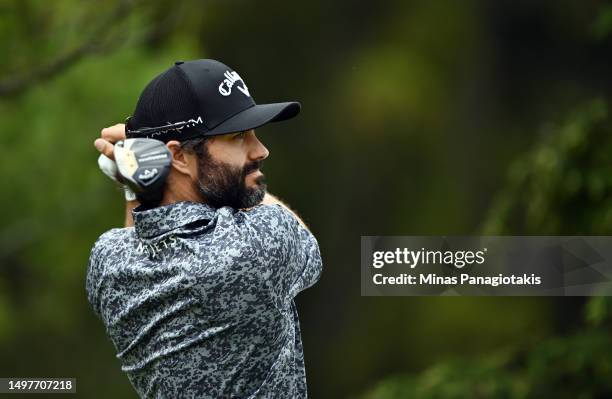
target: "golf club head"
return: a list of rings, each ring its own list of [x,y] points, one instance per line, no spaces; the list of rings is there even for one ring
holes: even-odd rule
[[[137,138],[116,142],[114,149],[114,155],[121,182],[129,186],[139,197],[146,198],[158,198],[163,190],[167,176],[170,170],[172,159],[170,152],[164,143],[158,140],[146,138]]]

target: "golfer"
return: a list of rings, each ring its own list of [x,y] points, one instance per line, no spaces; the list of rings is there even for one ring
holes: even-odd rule
[[[202,59],[177,63],[153,79],[142,92],[133,114],[126,124],[104,129],[94,144],[99,151],[113,160],[113,143],[133,137],[147,137],[163,141],[173,157],[171,167],[163,188],[156,197],[127,202],[126,227],[113,229],[101,235],[92,248],[87,271],[86,289],[89,302],[102,321],[115,348],[123,370],[140,396],[144,398],[307,398],[307,390],[302,343],[294,296],[318,281],[322,263],[316,239],[296,214],[267,191],[261,167],[269,153],[253,130],[267,123],[290,119],[300,112],[299,102],[256,105],[245,82],[236,71],[218,61]]]

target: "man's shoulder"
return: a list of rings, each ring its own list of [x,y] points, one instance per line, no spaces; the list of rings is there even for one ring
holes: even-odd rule
[[[287,218],[291,219],[292,217],[291,213],[287,210],[280,204],[261,204],[247,210],[239,211],[238,214],[245,217],[246,219],[255,220],[263,220],[267,222],[273,221],[277,221],[286,220]]]
[[[106,250],[113,249],[120,247],[134,235],[134,230],[133,226],[128,228],[114,228],[107,231],[100,235],[94,244],[92,248],[92,255],[96,255]]]
[[[245,225],[249,226],[249,230],[256,232],[260,236],[275,241],[275,246],[282,242],[308,240],[315,240],[312,234],[299,220],[291,211],[281,204],[262,204],[248,210],[239,212],[245,221]]]
[[[283,230],[290,229],[293,224],[299,224],[290,212],[280,204],[260,204],[248,210],[240,210],[235,216],[240,223],[241,220],[257,230],[264,231],[269,231],[283,233]]]

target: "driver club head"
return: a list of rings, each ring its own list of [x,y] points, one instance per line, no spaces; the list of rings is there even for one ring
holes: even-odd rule
[[[114,149],[114,155],[121,182],[129,186],[136,194],[145,198],[152,198],[158,196],[163,188],[168,174],[170,170],[172,159],[170,152],[164,143],[158,140],[146,138],[137,138],[116,142]]]

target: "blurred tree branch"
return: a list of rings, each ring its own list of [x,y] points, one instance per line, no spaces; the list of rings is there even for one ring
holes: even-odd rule
[[[185,28],[189,15],[185,3],[174,4],[170,1],[163,1],[152,3],[147,3],[142,0],[118,0],[113,8],[107,13],[102,16],[98,14],[88,15],[77,10],[78,17],[71,21],[71,26],[81,30],[88,30],[89,34],[84,34],[82,40],[61,53],[47,62],[41,61],[38,52],[35,59],[30,60],[30,64],[40,65],[15,75],[4,73],[10,76],[0,80],[0,97],[12,97],[22,93],[38,83],[52,78],[62,73],[83,59],[89,56],[106,53],[124,44],[129,40],[132,45],[144,43],[148,47],[158,47],[170,37],[179,26]],[[14,13],[27,31],[29,43],[40,41],[44,37],[52,36],[52,30],[48,15],[43,15],[43,19],[38,20],[33,16],[26,3],[17,3],[18,10],[5,9],[6,14]],[[132,25],[129,31],[121,26],[134,15],[139,6],[146,6],[146,10],[140,9],[139,15],[145,17],[135,32]]]
[[[120,0],[113,9],[93,30],[84,40],[75,47],[71,49],[42,65],[26,71],[19,75],[0,80],[0,97],[8,97],[17,95],[25,91],[37,83],[51,78],[59,74],[72,66],[85,57],[94,54],[99,54],[108,51],[112,48],[118,46],[120,42],[108,40],[114,34],[111,28],[127,18],[134,7],[137,1],[129,0]],[[81,21],[80,26],[87,26],[91,24],[91,21]]]

